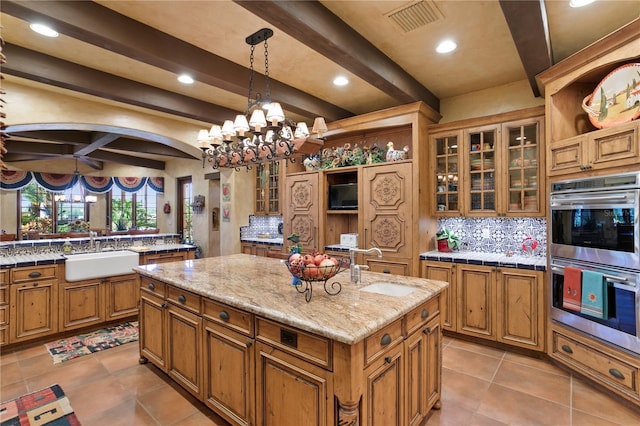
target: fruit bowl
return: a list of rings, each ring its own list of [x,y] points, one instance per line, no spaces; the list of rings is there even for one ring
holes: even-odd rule
[[[292,276],[296,277],[302,280],[312,282],[321,281],[325,281],[331,278],[343,270],[347,264],[340,259],[336,262],[328,262],[324,265],[317,265],[307,264],[306,266],[303,262],[289,261],[284,262]]]

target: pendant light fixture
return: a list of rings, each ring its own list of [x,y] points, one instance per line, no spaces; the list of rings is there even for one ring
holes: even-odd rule
[[[213,125],[210,130],[200,130],[197,140],[202,152],[203,168],[206,160],[214,169],[223,168],[234,168],[238,171],[243,166],[250,170],[251,165],[285,159],[295,163],[294,153],[315,153],[322,145],[322,134],[328,130],[324,118],[320,117],[316,118],[311,133],[316,134],[318,138],[310,138],[310,133],[305,122],[294,123],[286,117],[280,103],[272,101],[270,93],[270,84],[267,40],[273,35],[272,29],[264,28],[246,38],[246,43],[250,45],[250,69],[247,108],[244,114],[238,114],[234,120],[227,120],[221,125]],[[254,71],[254,54],[255,46],[264,41],[265,81],[265,98],[259,93],[253,93]],[[311,140],[312,147],[303,149],[303,145]]]

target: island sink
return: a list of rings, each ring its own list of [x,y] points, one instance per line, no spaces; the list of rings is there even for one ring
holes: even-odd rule
[[[133,273],[133,268],[139,265],[139,254],[128,250],[121,250],[117,251],[111,251],[74,254],[68,255],[65,264],[65,277],[67,281],[76,281],[114,276]]]
[[[410,294],[415,291],[415,287],[412,287],[394,283],[386,282],[376,282],[361,288],[360,287],[360,291],[368,292],[391,296],[397,297],[401,297],[406,296]]]

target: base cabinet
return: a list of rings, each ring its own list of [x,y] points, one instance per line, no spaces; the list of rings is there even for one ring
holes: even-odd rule
[[[285,325],[186,291],[143,275],[140,279],[140,346],[141,362],[150,361],[230,423],[236,425],[332,425],[339,424],[398,425],[402,426],[420,424],[433,407],[440,408],[441,382],[441,337],[439,296],[434,297],[365,339],[350,345]]]
[[[447,281],[450,285],[441,295],[441,312],[443,329],[534,350],[545,351],[544,284],[544,275],[542,271],[494,267],[423,260],[421,275],[426,278]]]
[[[120,318],[134,316],[138,314],[138,306],[140,299],[140,294],[139,285],[135,273],[129,275],[117,276],[106,280],[106,320],[108,321]]]
[[[9,343],[9,332],[10,310],[9,270],[0,270],[0,346],[3,346]]]
[[[195,251],[184,251],[180,252],[154,253],[140,255],[140,265],[154,264],[171,262],[187,260],[194,259],[195,255]]]

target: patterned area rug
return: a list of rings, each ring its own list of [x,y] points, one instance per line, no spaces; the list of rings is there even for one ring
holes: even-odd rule
[[[48,388],[34,392],[0,404],[0,426],[42,426],[46,425],[55,426],[79,426],[80,424],[68,400],[60,386],[56,384]]]
[[[101,351],[138,340],[138,321],[133,322],[128,322],[117,326],[109,327],[87,334],[75,336],[68,338],[45,344],[45,346],[53,358],[53,363],[56,364],[96,352]]]

